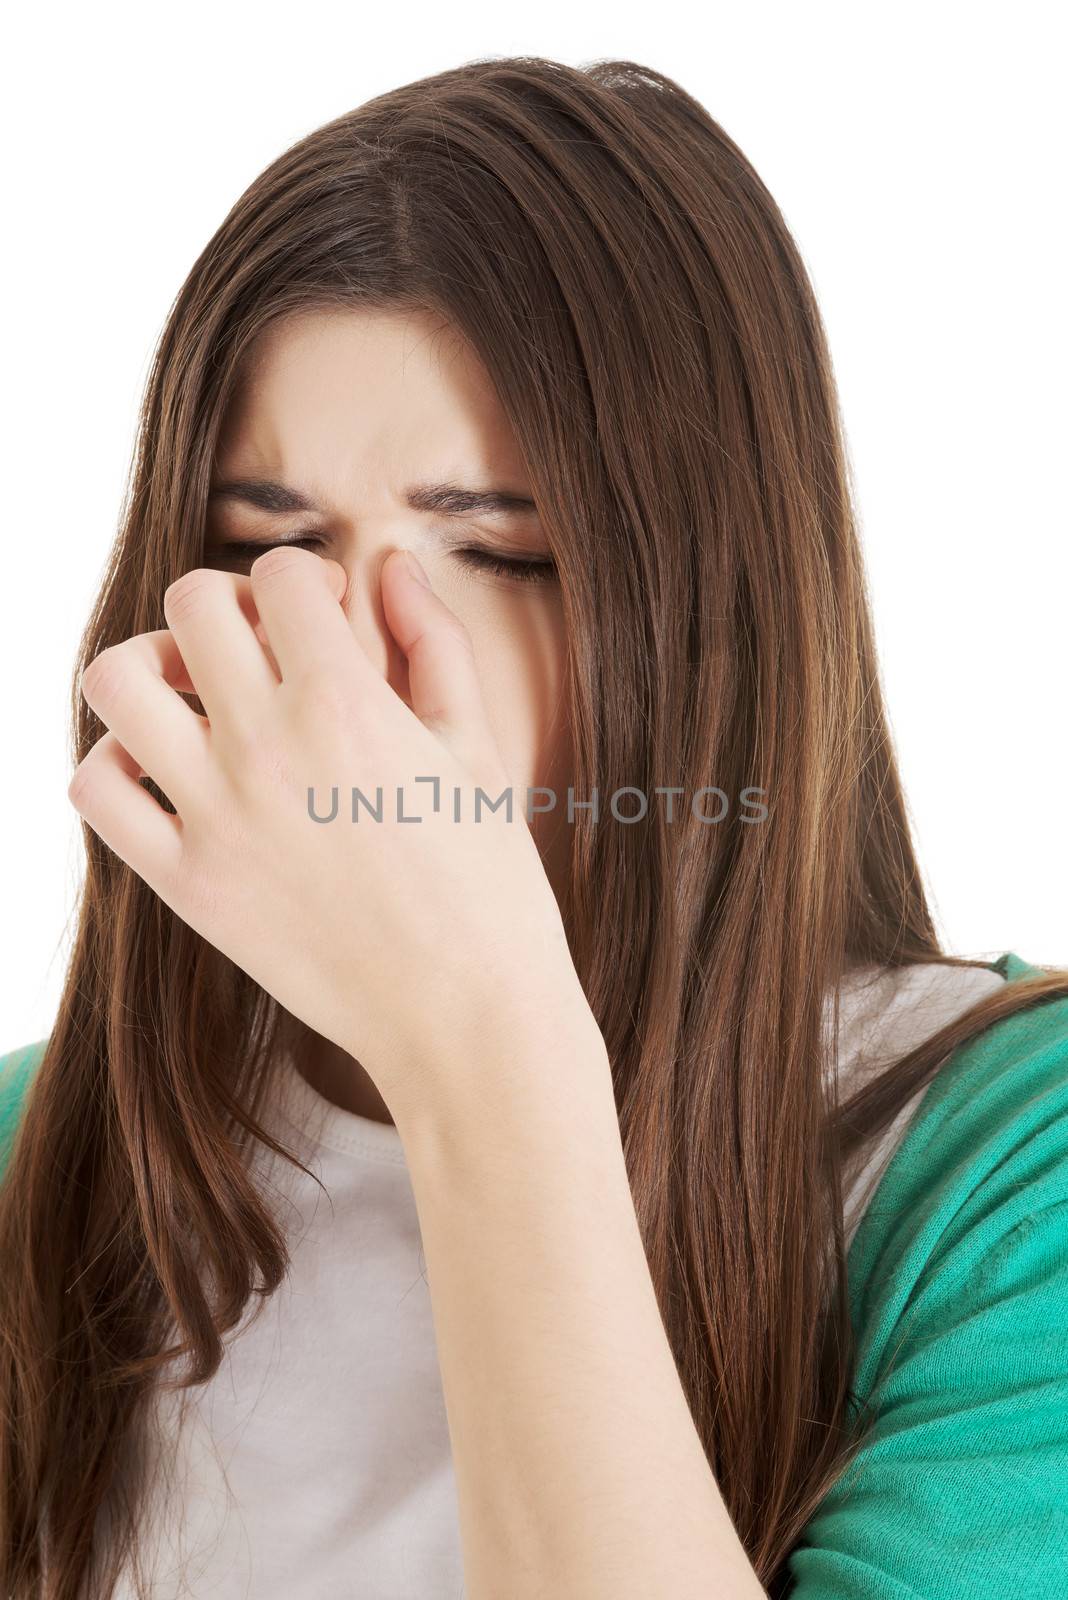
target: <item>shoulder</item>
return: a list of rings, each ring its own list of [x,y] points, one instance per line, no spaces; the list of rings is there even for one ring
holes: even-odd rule
[[[953,1054],[931,1084],[859,1227],[850,1258],[850,1293],[858,1351],[852,1395],[864,1413],[861,1447],[812,1518],[790,1560],[792,1600],[868,1600],[936,1593],[944,1600],[1023,1587],[1045,1594],[1068,1592],[1068,1509],[1062,1487],[1068,1479],[1068,1008],[1068,999],[1054,999],[1002,1019]],[[1031,976],[1037,971],[1011,956],[1008,979]]]
[[[850,1274],[854,1319],[864,1335],[861,1380],[873,1379],[883,1354],[881,1334],[900,1335],[902,1319],[921,1311],[930,1314],[932,1297],[951,1305],[953,1295],[975,1282],[976,1271],[993,1260],[1038,1211],[1053,1208],[1062,1223],[1068,1195],[1068,1001],[1067,997],[1037,1003],[995,1023],[953,1054],[930,1085],[863,1218],[851,1251]],[[1011,981],[1036,974],[1038,970],[1011,956],[1007,975]]]
[[[19,1120],[28,1090],[48,1043],[46,1038],[16,1048],[0,1056],[0,1168],[1,1172]]]

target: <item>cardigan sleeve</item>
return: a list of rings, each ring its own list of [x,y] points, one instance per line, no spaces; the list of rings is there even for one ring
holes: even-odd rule
[[[786,1564],[794,1582],[785,1590],[790,1600],[978,1600],[985,1596],[1068,1597],[1068,1189],[1058,1182],[1037,1185],[1035,1206],[1000,1237],[961,1291],[949,1316],[943,1296],[918,1294],[873,1403],[875,1419],[856,1456],[818,1509]],[[954,1277],[952,1258],[941,1265]]]
[[[48,1044],[46,1038],[8,1052],[0,1057],[0,1179],[4,1175],[14,1138],[33,1076]]]

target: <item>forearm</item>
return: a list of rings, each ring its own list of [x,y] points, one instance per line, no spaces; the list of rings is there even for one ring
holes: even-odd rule
[[[764,1593],[731,1524],[689,1412],[657,1305],[627,1179],[605,1047],[591,1015],[576,1008],[572,1025],[502,1022],[480,1049],[479,1093],[469,1085],[470,1063],[437,1062],[443,1090],[430,1110],[400,1123],[420,1222],[456,1476],[467,1593],[471,1600],[610,1600],[753,1600]]]

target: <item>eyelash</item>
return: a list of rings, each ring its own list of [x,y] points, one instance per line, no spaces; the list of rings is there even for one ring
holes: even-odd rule
[[[526,583],[546,582],[556,575],[556,567],[553,559],[513,559],[475,548],[461,548],[454,552],[464,564],[474,569]],[[239,541],[225,542],[217,547],[220,554],[254,559],[269,549],[292,544],[302,547],[321,548],[323,541],[314,535],[273,542]]]

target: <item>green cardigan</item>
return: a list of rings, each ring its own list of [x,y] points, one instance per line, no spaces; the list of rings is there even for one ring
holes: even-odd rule
[[[793,1600],[997,1600],[1016,1593],[1028,1600],[1068,1600],[1068,998],[1006,1018],[954,1053],[929,1085],[863,1214],[847,1255],[851,1311],[858,1344],[854,1403],[874,1402],[875,1422],[857,1456],[821,1503],[789,1559]],[[0,1057],[0,1170],[26,1088],[46,1040]],[[1010,982],[1038,971],[1009,951],[995,965]]]

